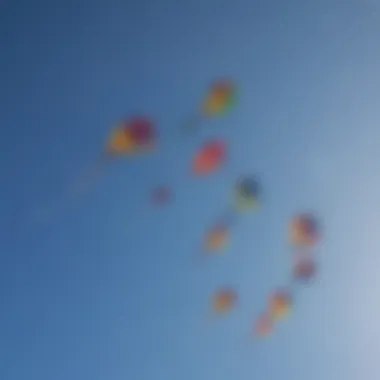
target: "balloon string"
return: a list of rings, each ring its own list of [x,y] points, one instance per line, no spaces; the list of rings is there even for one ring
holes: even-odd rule
[[[83,193],[96,183],[96,181],[100,178],[104,171],[108,163],[109,157],[104,155],[102,155],[98,160],[98,161],[70,190],[73,195],[76,194],[78,195]]]

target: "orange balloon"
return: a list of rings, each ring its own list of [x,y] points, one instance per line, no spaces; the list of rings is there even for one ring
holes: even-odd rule
[[[122,128],[116,128],[111,134],[110,138],[107,144],[107,150],[109,154],[113,155],[117,155],[132,154],[137,147],[132,135],[129,130]]]
[[[290,311],[292,304],[292,300],[290,294],[284,291],[277,291],[272,297],[269,304],[269,311],[271,316],[276,320],[280,320],[285,318],[290,312]]]
[[[315,245],[318,241],[319,235],[317,223],[311,215],[304,214],[296,217],[292,222],[290,228],[290,238],[293,245],[301,247],[311,247]]]
[[[216,228],[215,228],[209,232],[206,238],[205,245],[205,251],[208,252],[212,252],[219,251],[225,248],[227,245],[229,237],[229,232],[227,228],[225,227],[218,227]]]
[[[234,290],[225,288],[217,292],[216,293],[213,298],[213,310],[219,314],[225,314],[229,312],[236,304],[238,298],[237,294]]]
[[[193,172],[199,175],[206,175],[210,174],[219,168],[224,163],[226,155],[227,149],[226,144],[221,141],[216,140],[210,142],[203,147],[196,155],[193,161]]]

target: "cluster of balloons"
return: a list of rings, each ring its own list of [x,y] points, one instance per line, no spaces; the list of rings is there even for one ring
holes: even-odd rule
[[[136,116],[123,121],[112,130],[106,142],[105,147],[98,162],[92,170],[87,173],[85,180],[90,184],[94,180],[107,164],[118,158],[142,154],[146,154],[155,149],[158,135],[154,122],[149,118],[145,116]],[[187,133],[197,131],[205,120],[225,114],[231,109],[235,103],[236,97],[236,90],[235,86],[231,81],[225,80],[219,80],[212,84],[208,92],[197,113],[184,124],[184,131]],[[225,160],[227,152],[227,146],[222,140],[215,140],[207,143],[199,149],[192,161],[192,170],[194,174],[201,176],[209,175],[222,166]],[[154,203],[159,204],[166,203],[171,197],[171,192],[169,188],[165,187],[154,189],[152,196]]]
[[[217,254],[225,250],[228,244],[230,236],[231,228],[239,213],[246,212],[258,209],[261,201],[261,185],[258,179],[254,176],[243,176],[237,180],[234,190],[233,197],[233,202],[223,215],[213,226],[206,235],[204,245],[205,250],[203,251],[207,254]]]
[[[266,309],[258,318],[255,323],[253,332],[254,336],[259,338],[270,336],[274,331],[276,324],[290,315],[294,301],[294,293],[296,289],[295,285],[302,284],[306,285],[310,284],[317,274],[316,247],[320,240],[321,234],[321,230],[316,217],[311,214],[302,213],[296,216],[290,223],[290,242],[292,249],[292,270],[290,283],[286,286],[276,290],[269,297]],[[237,292],[231,288],[222,288],[216,292],[213,298],[212,306],[216,314],[225,315],[234,309],[237,304],[238,296]],[[228,237],[228,229],[216,230],[209,235],[208,251],[215,251],[225,247]],[[255,205],[259,202],[258,193],[259,186],[249,186],[250,190],[255,189],[255,191],[250,193],[251,200],[250,205]],[[236,205],[240,205],[239,201]]]
[[[206,255],[215,255],[226,250],[231,234],[231,226],[239,213],[257,210],[261,202],[262,187],[258,178],[252,174],[238,178],[234,188],[233,201],[226,213],[207,233],[204,240],[203,250]],[[106,144],[105,150],[100,161],[101,165],[118,157],[149,153],[155,148],[158,136],[154,123],[148,117],[135,117],[121,123],[112,132]],[[290,241],[293,251],[292,285],[300,283],[305,284],[310,282],[316,274],[317,267],[314,249],[319,241],[321,231],[314,215],[302,214],[293,219],[290,224]],[[203,122],[210,118],[223,115],[230,111],[236,103],[236,85],[230,81],[223,80],[213,83],[199,110],[186,124],[184,128],[186,133],[195,132],[202,126]],[[288,286],[275,291],[270,295],[266,309],[255,322],[254,333],[255,337],[262,337],[270,335],[274,330],[275,322],[282,320],[290,313],[293,303],[294,296],[292,286]],[[191,162],[191,169],[194,174],[201,177],[208,176],[223,166],[227,157],[228,147],[225,141],[218,139],[205,142],[197,151]],[[212,309],[218,314],[226,315],[237,305],[238,295],[234,289],[228,288],[222,288],[213,295]],[[153,190],[152,199],[155,204],[163,204],[169,201],[172,195],[171,189],[167,187],[160,187]]]

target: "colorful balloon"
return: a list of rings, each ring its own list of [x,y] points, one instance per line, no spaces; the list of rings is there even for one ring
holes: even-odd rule
[[[212,253],[219,252],[225,249],[227,246],[229,239],[230,235],[228,227],[224,226],[216,226],[207,234],[205,244],[205,249],[206,253]]]
[[[306,283],[310,282],[315,276],[317,271],[317,265],[314,259],[312,258],[302,258],[296,262],[293,268],[293,276],[296,280],[301,282]]]
[[[139,153],[145,151],[150,150],[154,147],[156,140],[156,135],[153,123],[148,118],[140,117],[136,117],[122,123],[112,132],[107,144],[107,153],[112,156],[126,155],[130,154]]]
[[[240,210],[246,210],[254,208],[258,206],[259,204],[261,192],[261,188],[260,184],[258,180],[252,177],[242,177],[238,182],[236,186],[235,193],[236,200],[235,198],[236,207]]]
[[[212,84],[209,93],[204,101],[203,106],[202,112],[205,117],[211,117],[223,114],[227,112],[232,108],[235,103],[236,97],[236,86],[230,81],[225,80],[221,80]]]
[[[226,314],[230,312],[232,308],[236,305],[238,298],[236,291],[230,288],[225,288],[216,292],[213,297],[213,310],[218,314]]]
[[[126,154],[130,154],[134,151],[135,147],[135,142],[130,131],[122,128],[118,128],[112,131],[109,139],[107,143],[107,152],[109,156],[117,156]]]
[[[293,245],[301,247],[312,247],[316,245],[319,239],[320,235],[318,223],[315,217],[309,214],[301,214],[294,218],[295,219],[291,222],[290,231],[290,238]]]
[[[204,145],[197,153],[193,161],[192,166],[193,172],[197,175],[208,175],[220,168],[225,161],[227,153],[227,147],[226,143],[220,140],[214,140]]]
[[[192,131],[193,132],[199,129],[200,124],[206,119],[223,115],[230,111],[236,103],[236,86],[232,81],[226,80],[218,80],[211,85],[207,94],[201,106],[201,109],[189,120],[185,123],[184,127],[188,132]]]
[[[278,291],[273,294],[273,295],[270,300],[269,306],[269,310],[271,317],[275,320],[281,320],[288,316],[290,312],[292,305],[292,298],[290,294],[286,291]]]

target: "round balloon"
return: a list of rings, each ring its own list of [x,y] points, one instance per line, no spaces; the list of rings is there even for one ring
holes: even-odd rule
[[[226,248],[229,238],[229,230],[227,227],[223,226],[218,226],[216,227],[215,227],[207,234],[205,244],[205,249],[207,252],[211,252],[220,251]]]
[[[209,93],[204,103],[203,108],[203,112],[205,116],[215,116],[226,112],[231,109],[235,101],[235,92],[236,94],[235,86],[232,82],[228,81],[218,81],[213,84]]]
[[[270,314],[274,320],[281,320],[288,316],[290,312],[292,304],[292,298],[290,294],[288,292],[284,291],[278,291],[273,294],[273,295],[270,301],[269,308]]]
[[[214,294],[213,299],[213,310],[219,314],[225,314],[229,312],[235,305],[237,301],[238,297],[236,291],[233,291],[235,290],[229,288],[225,288],[218,291]]]
[[[315,260],[311,258],[303,258],[305,259],[301,259],[296,262],[293,268],[293,275],[296,280],[306,283],[310,282],[315,276],[316,275],[317,267]]]
[[[226,157],[227,149],[226,145],[223,141],[215,140],[204,145],[197,153],[193,161],[193,170],[195,174],[200,175],[208,175],[220,168],[220,167],[224,162]]]
[[[250,209],[255,207],[259,204],[259,200],[261,192],[261,188],[260,184],[256,178],[252,177],[242,177],[238,182],[236,186],[235,192],[236,196],[236,205],[239,210],[243,210]]]
[[[315,217],[309,214],[301,214],[294,218],[295,219],[291,222],[290,231],[290,236],[292,244],[296,246],[306,247],[310,247],[314,246],[318,242],[319,236],[319,227],[317,221]]]

